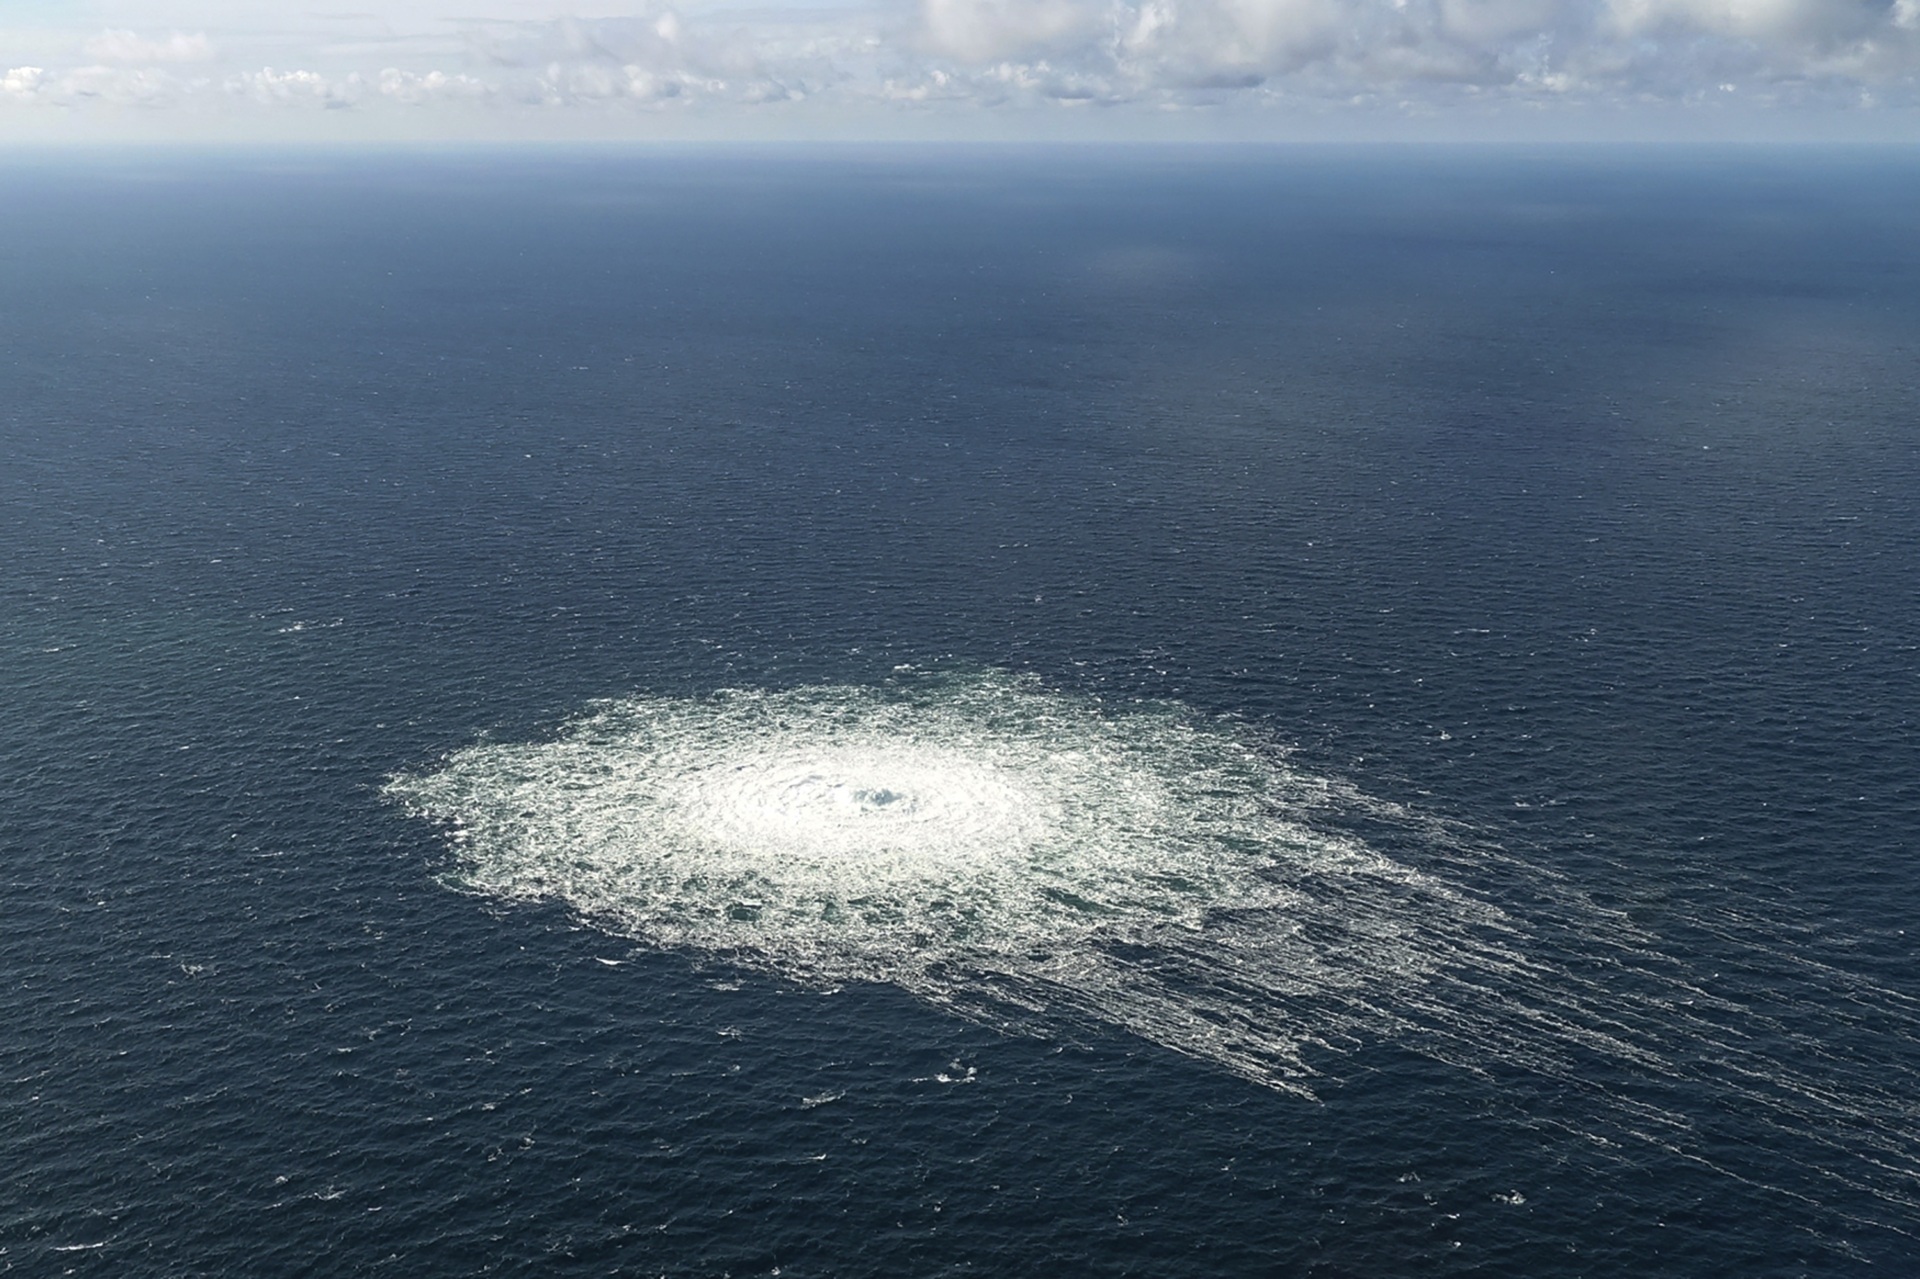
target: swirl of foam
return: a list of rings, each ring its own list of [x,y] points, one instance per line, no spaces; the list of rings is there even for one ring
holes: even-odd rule
[[[1282,754],[1236,729],[1169,704],[1108,705],[1003,675],[907,677],[880,688],[816,687],[604,702],[545,742],[470,745],[430,772],[392,777],[387,793],[449,831],[457,887],[502,899],[556,899],[611,933],[820,985],[877,980],[1004,1029],[1045,1033],[1094,1024],[1114,1026],[1268,1086],[1301,1092],[1326,1052],[1391,1038],[1478,1072],[1503,1063],[1590,1090],[1597,1062],[1638,1082],[1613,1097],[1609,1141],[1688,1142],[1694,1118],[1649,1102],[1654,1082],[1689,1076],[1668,1050],[1677,1010],[1711,998],[1702,978],[1658,953],[1654,940],[1545,880],[1528,928],[1482,899],[1327,828],[1328,807],[1400,830],[1411,816],[1290,768]],[[1702,1060],[1737,1062],[1742,1086],[1693,1070],[1691,1088],[1731,1088],[1726,1104],[1758,1114],[1850,1185],[1920,1213],[1920,1155],[1910,1129],[1914,1075],[1856,1070],[1850,1091],[1767,1055],[1780,1034],[1741,1032],[1739,1002],[1718,1002],[1728,1027],[1685,1013],[1683,1031],[1716,1045]],[[1425,854],[1472,876],[1495,855],[1421,824]],[[1822,969],[1818,989],[1841,985],[1917,1036],[1920,1022],[1895,996]],[[1577,961],[1571,970],[1528,953],[1541,926]],[[1645,989],[1593,981],[1591,970],[1628,974]]]
[[[808,982],[882,980],[984,1017],[1076,1009],[1276,1084],[1303,1071],[1299,1050],[1369,1016],[1370,1001],[1345,998],[1304,1025],[1268,1010],[1264,1026],[1249,1025],[1242,1000],[1203,989],[1219,973],[1201,963],[1197,988],[1175,995],[1164,983],[1204,935],[1211,952],[1281,990],[1309,998],[1415,981],[1458,957],[1461,930],[1498,914],[1353,842],[1310,830],[1288,815],[1308,802],[1315,785],[1236,732],[1169,705],[1131,705],[1122,713],[1021,680],[991,675],[906,680],[884,688],[812,687],[776,692],[733,690],[698,699],[636,698],[604,704],[548,742],[469,746],[432,774],[394,778],[388,789],[414,812],[447,823],[460,850],[459,883],[504,898],[557,897],[606,928],[656,945],[714,954]],[[1167,958],[1158,968],[1116,960],[1120,948],[1157,946]]]
[[[948,747],[907,744],[891,749],[883,741],[796,742],[789,731],[770,742],[764,740],[662,787],[663,807],[685,821],[685,834],[773,864],[846,865],[865,871],[872,863],[909,856],[992,857],[1030,846],[1044,828],[1046,800],[1021,773],[977,760]]]

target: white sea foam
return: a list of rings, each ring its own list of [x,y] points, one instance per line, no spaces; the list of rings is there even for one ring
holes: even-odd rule
[[[390,791],[455,834],[463,885],[500,898],[558,898],[608,929],[660,946],[713,954],[812,984],[889,981],[921,997],[1011,1026],[1092,1017],[1278,1087],[1302,1087],[1305,1047],[1385,1028],[1397,996],[1451,967],[1513,961],[1480,935],[1507,931],[1499,910],[1299,819],[1324,797],[1324,784],[1291,771],[1280,753],[1234,729],[1165,705],[1131,705],[1120,711],[1005,676],[908,680],[886,688],[812,687],[779,692],[730,691],[699,699],[639,698],[602,705],[549,742],[469,746],[432,773],[394,779]]]
[[[1573,1131],[1600,1150],[1647,1142],[1704,1164],[1691,1098],[1706,1096],[1817,1154],[1826,1174],[1911,1212],[1920,1211],[1920,1080],[1903,1067],[1852,1068],[1829,1056],[1803,1067],[1767,1050],[1790,1032],[1661,951],[1658,941],[1535,870],[1431,830],[1421,870],[1390,859],[1327,817],[1409,824],[1410,817],[1289,766],[1285,753],[1237,728],[1164,703],[1111,706],[1003,675],[927,677],[906,673],[884,688],[817,687],[605,702],[546,742],[470,745],[430,772],[393,778],[388,793],[448,829],[460,887],[502,899],[558,899],[608,932],[819,986],[875,981],[1009,1030],[1053,1033],[1109,1025],[1266,1085],[1305,1094],[1332,1051],[1391,1040],[1476,1072],[1520,1072],[1592,1103],[1536,1123]],[[1802,969],[1808,986],[1920,1036],[1920,1013],[1897,994],[1802,961],[1762,938],[1740,944],[1779,970]],[[1463,886],[1492,875],[1530,904],[1503,910]],[[1826,1016],[1817,1001],[1802,1001],[1794,1016]]]

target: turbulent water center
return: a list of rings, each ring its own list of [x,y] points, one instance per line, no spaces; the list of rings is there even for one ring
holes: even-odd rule
[[[1747,1029],[1754,1014],[1675,966],[1655,938],[1544,874],[1382,803],[1291,764],[1287,752],[1242,725],[1164,701],[1109,702],[996,672],[955,675],[903,671],[884,684],[635,697],[599,704],[543,741],[468,745],[431,770],[391,778],[388,794],[448,832],[455,886],[501,900],[557,900],[597,927],[648,946],[698,955],[821,988],[876,981],[1007,1031],[1051,1035],[1107,1026],[1274,1088],[1309,1096],[1337,1056],[1387,1042],[1471,1071],[1605,1099],[1576,1124],[1601,1149],[1653,1142],[1707,1165],[1691,1115],[1655,1100],[1672,1081],[1725,1090],[1729,1105],[1827,1151],[1831,1175],[1919,1209],[1920,1170],[1898,1081],[1839,1091],[1782,1068]],[[1470,885],[1496,870],[1532,884],[1529,914],[1493,905]],[[1432,868],[1397,861],[1353,832],[1367,826],[1415,833]],[[1854,998],[1896,1015],[1887,993],[1861,987]]]
[[[390,792],[451,832],[462,886],[500,898],[556,898],[603,927],[652,945],[715,954],[809,984],[881,981],[1005,1024],[1090,1016],[1278,1086],[1300,1086],[1303,1047],[1381,1020],[1386,988],[1417,985],[1443,967],[1507,961],[1471,937],[1474,925],[1499,925],[1499,912],[1306,820],[1326,785],[1289,767],[1283,753],[1242,729],[1166,703],[1108,704],[1000,674],[902,677],[883,686],[724,691],[697,698],[639,697],[601,704],[545,742],[468,746],[432,772],[393,779]],[[1250,981],[1265,995],[1254,1007],[1243,992]]]

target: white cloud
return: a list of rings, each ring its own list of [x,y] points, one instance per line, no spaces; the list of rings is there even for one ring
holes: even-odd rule
[[[1614,0],[1609,6],[1609,15],[1622,30],[1636,34],[1662,31],[1711,33],[1746,39],[1776,39],[1790,42],[1812,43],[1841,36],[1866,34],[1876,23],[1880,8],[1829,0]]]
[[[163,39],[146,39],[129,29],[109,29],[88,40],[82,49],[88,57],[101,62],[131,64],[211,62],[217,55],[213,45],[204,33],[187,34],[176,30]]]
[[[438,70],[421,74],[388,67],[380,72],[377,83],[378,92],[398,102],[416,105],[448,100],[472,100],[486,97],[493,90],[485,81],[463,74],[450,75]]]
[[[725,8],[713,0],[612,0],[613,16],[570,17],[562,0],[490,0],[487,19],[462,17],[453,0],[386,0],[375,14],[274,9],[258,0],[100,0],[95,12],[124,26],[16,47],[22,65],[0,78],[11,121],[49,105],[83,121],[92,102],[134,104],[200,121],[321,106],[342,120],[405,119],[407,130],[567,132],[569,118],[604,133],[626,120],[697,119],[750,134],[761,119],[840,121],[1007,121],[1010,133],[1064,108],[1104,104],[1117,132],[1171,112],[1215,121],[1388,112],[1408,117],[1500,109],[1604,113],[1654,101],[1688,109],[1702,102],[1818,104],[1862,114],[1920,108],[1920,0],[865,0],[866,7]],[[189,17],[206,24],[190,33],[152,24]],[[82,50],[63,62],[48,49]]]
[[[360,99],[366,89],[366,81],[355,72],[341,79],[333,79],[312,70],[292,70],[283,72],[268,67],[230,76],[224,83],[225,92],[234,97],[265,106],[298,106],[330,109],[349,108]]]
[[[1149,0],[1141,4],[1120,7],[1122,64],[1153,85],[1180,88],[1251,88],[1271,75],[1289,72],[1338,53],[1341,29],[1351,16],[1334,0]]]
[[[21,100],[31,99],[37,95],[46,77],[44,68],[30,66],[22,66],[0,73],[0,96]]]
[[[1082,0],[923,0],[922,17],[928,46],[934,51],[970,62],[988,62],[1078,45],[1098,36],[1103,10]]]

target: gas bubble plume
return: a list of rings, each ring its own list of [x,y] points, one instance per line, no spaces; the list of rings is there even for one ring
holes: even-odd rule
[[[655,946],[715,956],[811,985],[879,981],[1000,1025],[1042,1030],[1092,1018],[1278,1088],[1305,1089],[1307,1051],[1389,1031],[1409,991],[1455,970],[1514,964],[1500,910],[1298,818],[1326,801],[1327,783],[1295,772],[1269,744],[1173,705],[1132,704],[1120,711],[1006,676],[907,680],[889,688],[809,687],[776,692],[733,690],[693,699],[641,697],[602,704],[548,742],[468,746],[432,773],[394,778],[388,789],[414,813],[443,822],[459,852],[458,882],[495,899],[557,899],[605,929]]]
[[[1785,1158],[1869,1194],[1891,1211],[1872,1223],[1899,1230],[1920,1206],[1920,1080],[1908,1068],[1815,1050],[1805,1062],[1780,1046],[1819,1042],[1837,1007],[1920,1038],[1920,1010],[1910,998],[1798,955],[1787,936],[1738,918],[1692,921],[1742,964],[1773,975],[1767,1003],[1668,952],[1660,940],[1545,872],[1290,764],[1286,752],[1242,727],[1168,703],[1109,704],[1006,675],[909,676],[880,687],[823,686],[608,701],[540,742],[468,745],[430,771],[391,778],[387,793],[448,833],[457,887],[503,901],[555,900],[613,935],[822,988],[876,982],[1009,1032],[1055,1036],[1108,1026],[1269,1087],[1308,1097],[1333,1062],[1364,1046],[1389,1042],[1529,1094],[1521,1121],[1603,1154],[1649,1145],[1727,1175],[1753,1178],[1717,1161],[1723,1115],[1759,1124]],[[1420,838],[1422,867],[1386,855],[1353,831],[1370,826]]]

